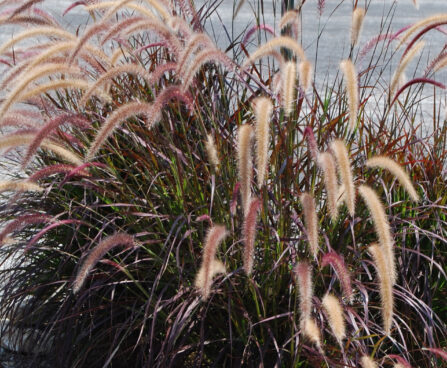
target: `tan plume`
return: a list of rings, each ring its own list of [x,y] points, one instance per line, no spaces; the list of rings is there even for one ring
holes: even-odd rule
[[[346,331],[345,320],[342,307],[337,297],[329,293],[324,296],[322,300],[322,304],[327,313],[329,325],[336,338],[341,345],[343,340],[346,336]]]
[[[311,84],[312,78],[312,74],[313,70],[312,65],[308,60],[302,60],[299,65],[298,70],[300,85],[304,92],[306,92],[309,88]]]
[[[314,197],[308,193],[301,193],[300,199],[303,208],[304,216],[305,227],[307,235],[309,245],[309,249],[312,254],[316,259],[319,248],[318,241],[318,222],[315,203]]]
[[[253,100],[252,106],[256,121],[255,129],[256,143],[256,152],[257,174],[257,180],[259,188],[263,186],[267,169],[268,159],[268,149],[270,141],[270,122],[273,111],[273,105],[270,99],[266,97],[259,97]]]
[[[365,9],[363,8],[357,7],[353,12],[352,16],[351,35],[351,45],[354,46],[357,44],[361,31],[365,14]]]
[[[296,64],[291,61],[285,63],[281,71],[281,82],[282,86],[281,90],[282,102],[282,106],[284,110],[285,116],[289,116],[293,110],[293,103],[295,98],[296,84]]]
[[[252,155],[251,150],[253,130],[251,126],[246,124],[239,127],[238,138],[238,167],[239,179],[241,186],[240,190],[241,192],[242,204],[245,214],[247,211],[251,196],[252,163]]]
[[[205,145],[205,146],[210,164],[211,164],[217,172],[220,163],[219,159],[214,139],[212,135],[211,134],[207,134],[207,139]]]
[[[337,203],[338,187],[336,169],[336,164],[334,159],[332,155],[328,152],[318,153],[318,163],[323,173],[325,185],[327,196],[327,201],[329,212],[333,221],[337,220],[338,214],[338,208]]]
[[[345,87],[348,99],[349,113],[349,129],[350,131],[354,130],[357,124],[357,119],[359,102],[358,83],[358,78],[356,70],[354,65],[351,60],[347,59],[348,60],[343,60],[340,64],[340,68],[344,74],[345,82]]]

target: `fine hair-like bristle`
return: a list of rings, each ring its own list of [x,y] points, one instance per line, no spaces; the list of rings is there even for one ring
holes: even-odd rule
[[[329,325],[334,335],[340,344],[342,344],[342,340],[346,337],[346,329],[344,316],[342,307],[337,297],[329,293],[324,296],[322,300],[322,304],[327,314],[328,318]]]
[[[256,232],[256,224],[257,216],[261,208],[261,201],[257,198],[253,198],[250,202],[248,208],[245,218],[243,227],[244,249],[244,270],[247,275],[249,275],[252,273],[254,260],[254,247]]]
[[[292,61],[285,63],[282,68],[281,73],[281,87],[282,106],[284,110],[285,116],[289,116],[293,110],[293,103],[295,98],[296,84],[296,64]]]
[[[321,267],[324,267],[329,264],[333,267],[336,272],[342,286],[343,290],[345,296],[350,303],[352,301],[353,293],[352,289],[351,276],[349,271],[345,264],[343,257],[336,253],[337,252],[332,251],[332,252],[327,253],[323,256],[322,260]]]
[[[355,214],[355,189],[352,172],[347,149],[344,142],[341,140],[334,140],[330,146],[335,156],[341,181],[345,191],[344,199],[348,208],[349,213],[352,218]]]
[[[220,162],[219,159],[215,143],[213,136],[211,134],[207,134],[207,139],[205,143],[205,146],[210,164],[214,167],[214,170],[218,170]]]
[[[310,252],[316,259],[319,248],[318,241],[318,222],[315,203],[314,197],[308,193],[302,193],[300,197],[301,202],[303,207],[305,227],[306,229]]]
[[[312,268],[310,264],[306,261],[300,261],[295,265],[293,270],[296,283],[298,287],[299,298],[300,320],[302,325],[306,320],[310,319],[311,315],[312,301],[313,294],[312,273]]]
[[[370,357],[366,355],[363,355],[361,359],[362,368],[378,368],[377,363]]]
[[[27,181],[0,181],[0,192],[9,191],[32,191],[39,192],[44,191],[42,190],[44,189],[35,183]]]
[[[358,84],[358,78],[356,70],[354,65],[351,60],[347,59],[348,60],[343,60],[340,64],[340,68],[344,74],[345,82],[345,87],[348,99],[349,115],[349,129],[350,131],[354,130],[357,124],[358,107],[359,103]]]
[[[398,180],[408,193],[412,199],[412,200],[417,202],[419,201],[419,197],[415,189],[412,184],[409,176],[403,169],[400,165],[393,160],[385,156],[376,156],[371,158],[366,161],[366,166],[371,167],[378,167],[390,171]]]
[[[411,48],[401,61],[398,66],[395,72],[391,81],[390,86],[389,98],[391,99],[393,98],[398,87],[399,82],[406,69],[408,65],[419,53],[425,45],[425,42],[419,41]]]
[[[78,272],[73,285],[73,293],[76,294],[80,290],[84,283],[87,277],[90,272],[95,266],[100,259],[104,257],[107,252],[119,245],[123,245],[130,248],[130,247],[134,246],[134,241],[133,237],[127,234],[123,233],[118,233],[108,237],[103,240],[95,247],[94,247],[90,253],[84,261]]]
[[[319,153],[317,162],[323,173],[324,181],[327,194],[327,203],[329,212],[333,221],[336,221],[338,216],[337,198],[338,192],[338,188],[336,168],[336,164],[334,159],[332,155],[327,152]]]
[[[391,231],[387,216],[384,208],[380,200],[375,191],[366,185],[361,185],[358,189],[360,194],[370,211],[374,224],[375,230],[379,239],[379,243],[386,258],[388,273],[391,275],[392,285],[396,283],[397,275],[395,263],[394,246]]]
[[[361,31],[365,14],[365,9],[363,8],[357,7],[353,12],[352,16],[351,35],[351,45],[354,46],[356,45],[360,36]]]
[[[218,273],[225,272],[223,265],[216,257],[217,248],[222,241],[227,235],[227,231],[223,225],[214,225],[209,230],[205,239],[201,267],[196,277],[195,284],[204,300],[207,299],[211,291],[212,278]]]
[[[319,329],[314,319],[310,318],[307,318],[302,324],[303,328],[302,330],[305,337],[307,338],[316,345],[319,350],[321,350],[321,334]]]
[[[299,63],[298,71],[299,77],[299,82],[302,89],[305,93],[308,90],[311,84],[312,78],[312,65],[308,60],[304,60]]]
[[[241,196],[242,200],[242,206],[245,214],[248,209],[248,205],[250,201],[251,193],[252,165],[252,155],[251,150],[253,130],[251,125],[246,124],[239,127],[237,151],[238,155],[238,170]]]
[[[381,298],[382,309],[383,327],[386,334],[390,333],[392,323],[393,315],[394,302],[393,297],[393,289],[392,284],[391,275],[388,268],[388,264],[385,258],[386,255],[384,253],[382,247],[374,244],[367,249],[373,258],[376,267],[379,280],[379,290]]]
[[[267,169],[268,159],[268,153],[270,134],[270,122],[273,111],[273,105],[270,99],[266,97],[258,97],[253,101],[252,106],[256,121],[255,129],[256,145],[256,155],[257,177],[258,188],[263,186]]]

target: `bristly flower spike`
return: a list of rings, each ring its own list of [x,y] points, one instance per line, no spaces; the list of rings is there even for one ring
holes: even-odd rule
[[[361,31],[365,14],[365,9],[363,8],[357,7],[353,12],[352,16],[351,35],[351,45],[354,46],[357,44]]]
[[[316,259],[319,248],[318,243],[318,222],[315,204],[315,201],[312,195],[308,193],[304,193],[299,197],[303,207],[305,227],[306,229],[310,252]]]
[[[348,60],[343,60],[340,64],[340,68],[344,74],[345,82],[345,88],[347,93],[349,110],[349,130],[352,132],[355,128],[357,124],[357,119],[359,102],[358,83],[358,78],[356,70],[354,65],[351,60],[347,59]]]
[[[251,149],[253,129],[250,125],[246,124],[239,127],[237,151],[238,155],[238,171],[239,175],[240,189],[242,201],[242,206],[245,214],[247,213],[248,207],[250,201],[251,193],[252,165],[252,156]]]
[[[326,294],[322,300],[322,304],[327,313],[329,325],[339,343],[342,344],[342,340],[346,337],[346,328],[344,316],[342,307],[338,299],[334,295],[330,294]]]
[[[249,275],[252,273],[254,260],[254,247],[256,232],[256,224],[257,216],[261,208],[261,201],[257,198],[253,198],[250,202],[247,213],[246,213],[243,227],[244,247],[244,269],[246,274]]]

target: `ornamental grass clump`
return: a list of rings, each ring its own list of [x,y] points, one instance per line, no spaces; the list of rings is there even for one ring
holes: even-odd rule
[[[410,76],[409,56],[433,34],[443,38],[444,15],[432,17],[406,28],[395,28],[396,1],[385,5],[380,31],[365,43],[358,35],[361,11],[354,12],[353,44],[322,27],[314,34],[304,26],[310,16],[330,25],[338,11],[323,1],[294,2],[297,8],[284,7],[282,20],[268,16],[268,3],[234,3],[253,23],[240,33],[218,23],[218,3],[199,6],[189,1],[143,0],[73,2],[64,12],[66,18],[76,11],[88,18],[84,26],[68,27],[65,17],[53,17],[41,9],[41,1],[1,2],[0,27],[15,26],[14,37],[0,46],[2,101],[0,149],[4,174],[0,210],[0,338],[36,348],[26,354],[30,366],[75,367],[233,367],[365,367],[401,365],[419,367],[443,366],[445,360],[446,314],[445,226],[447,194],[445,183],[447,125],[443,123],[443,85],[434,70],[442,64],[446,53],[427,42],[411,79],[390,95],[390,82],[402,69]],[[331,37],[331,62],[344,72],[325,75],[321,52],[324,38]],[[377,14],[377,4],[370,2],[367,14]],[[426,52],[435,53],[426,67]],[[225,39],[215,40],[221,29]]]

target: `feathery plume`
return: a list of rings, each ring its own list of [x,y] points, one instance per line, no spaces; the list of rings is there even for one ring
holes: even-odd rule
[[[43,149],[49,150],[63,159],[76,165],[77,166],[81,165],[84,163],[80,157],[78,155],[59,145],[51,142],[47,140],[45,140],[41,142],[40,147]]]
[[[321,350],[321,336],[320,331],[314,319],[311,318],[307,318],[303,323],[303,333],[305,337],[306,337],[317,346],[318,349]]]
[[[247,275],[249,275],[252,273],[254,260],[254,246],[256,231],[256,224],[257,216],[261,208],[261,201],[257,198],[251,198],[245,217],[243,228],[244,246],[244,270]]]
[[[255,130],[256,140],[256,150],[257,172],[257,176],[258,188],[262,187],[264,183],[268,160],[268,152],[270,133],[270,122],[273,111],[273,105],[270,99],[266,97],[259,97],[253,100],[252,106],[256,120]]]
[[[298,9],[293,9],[284,13],[284,14],[280,20],[279,24],[279,28],[281,31],[285,28],[290,25],[292,27],[293,35],[296,39],[298,39],[299,27],[299,13]]]
[[[309,88],[311,84],[312,76],[312,65],[308,60],[304,60],[299,63],[298,72],[300,85],[303,91],[306,92]]]
[[[239,191],[240,187],[240,183],[238,182],[237,182],[234,187],[232,195],[232,199],[230,203],[230,212],[232,216],[234,216],[236,212],[237,204],[237,198]]]
[[[89,40],[92,37],[100,32],[102,32],[108,29],[110,26],[102,22],[100,23],[95,23],[93,24],[87,29],[85,31],[82,35],[78,40],[76,45],[73,50],[71,54],[68,58],[68,65],[71,65],[76,57],[83,47]]]
[[[91,161],[102,145],[113,132],[117,125],[123,121],[131,117],[138,115],[145,115],[149,120],[153,115],[153,108],[151,104],[138,102],[131,102],[122,106],[113,112],[106,120],[97,134],[88,151],[86,155],[86,161]]]
[[[84,261],[81,267],[78,272],[73,285],[73,293],[76,294],[81,288],[90,272],[95,266],[98,261],[104,257],[107,252],[120,245],[130,248],[134,246],[134,241],[133,237],[127,234],[123,233],[118,233],[108,237],[103,240],[95,247],[92,250]]]
[[[343,141],[337,139],[332,142],[330,146],[335,156],[341,181],[344,186],[345,194],[345,200],[350,216],[354,218],[355,212],[355,189],[351,167],[349,160],[348,153],[347,149]]]
[[[367,249],[373,258],[376,266],[377,272],[379,279],[379,288],[381,299],[382,309],[383,327],[386,334],[389,334],[391,329],[393,314],[393,292],[391,276],[385,256],[382,248],[375,244],[373,244]]]
[[[326,312],[328,317],[329,325],[337,340],[341,344],[346,335],[346,329],[344,316],[342,307],[338,299],[333,295],[328,293],[324,296],[322,300],[322,304]]]
[[[324,267],[329,264],[333,267],[337,274],[342,286],[343,290],[345,296],[350,303],[352,300],[353,294],[351,281],[351,277],[350,273],[345,264],[344,258],[336,253],[337,252],[332,251],[332,252],[327,253],[323,256],[322,261],[321,267]]]
[[[365,14],[365,9],[363,8],[357,7],[353,12],[352,16],[351,35],[351,45],[354,46],[357,44],[361,31]]]
[[[37,36],[44,36],[42,35],[48,36],[68,39],[72,40],[76,40],[76,36],[75,36],[68,32],[60,28],[48,26],[39,27],[26,30],[17,35],[13,38],[7,42],[0,46],[0,55],[4,53],[8,49],[13,46],[17,43],[25,39]]]
[[[318,241],[318,222],[316,210],[315,203],[314,199],[312,195],[308,193],[302,193],[300,197],[301,202],[303,207],[304,217],[305,226],[309,245],[309,250],[316,259],[319,248]]]
[[[404,90],[413,85],[418,83],[423,84],[430,84],[439,88],[443,89],[447,88],[442,83],[426,78],[416,78],[408,82],[405,82],[405,77],[403,74],[400,79],[404,79],[397,84],[399,88],[391,102],[389,106],[392,106],[397,99]]]
[[[125,18],[114,24],[102,38],[100,43],[103,47],[106,42],[122,32],[131,26],[132,26],[137,22],[142,21],[146,19],[145,17],[137,16],[133,16],[131,17]]]
[[[313,292],[312,277],[312,268],[310,264],[306,261],[301,261],[296,264],[293,270],[295,278],[296,283],[298,287],[299,297],[299,303],[301,327],[305,324],[306,321],[310,319],[311,315],[312,301]]]
[[[142,77],[144,79],[151,85],[152,78],[151,74],[147,72],[145,68],[139,65],[126,63],[126,64],[113,67],[110,69],[99,78],[89,88],[84,94],[79,104],[81,106],[85,106],[90,97],[94,94],[95,90],[102,84],[114,78],[123,73],[131,74]]]
[[[207,34],[202,33],[198,33],[191,37],[184,52],[180,56],[180,58],[177,67],[177,73],[181,73],[183,71],[185,63],[189,60],[190,56],[195,52],[201,47],[210,48],[208,47],[215,48],[214,44]]]
[[[74,165],[62,164],[57,164],[53,165],[47,166],[37,171],[30,176],[27,180],[30,181],[37,181],[42,178],[45,178],[51,175],[58,173],[68,173],[72,171],[75,167]],[[82,175],[88,174],[87,172],[83,172]]]
[[[8,235],[15,231],[17,231],[28,225],[32,224],[36,224],[50,221],[51,217],[47,215],[39,213],[33,214],[23,215],[13,220],[6,225],[3,229],[0,234],[0,245],[4,243]]]
[[[375,191],[366,185],[361,185],[358,189],[360,194],[368,207],[372,216],[376,233],[377,233],[382,250],[385,254],[388,272],[391,276],[392,285],[395,284],[397,277],[394,255],[394,246],[389,223],[383,206]]]
[[[343,60],[340,64],[340,68],[342,71],[346,80],[345,84],[345,88],[347,93],[349,109],[349,130],[352,131],[354,130],[357,124],[358,107],[359,103],[358,86],[358,78],[356,70],[354,65],[351,60],[347,59],[348,60]]]
[[[413,47],[405,56],[400,62],[394,74],[390,84],[390,91],[389,95],[390,99],[393,97],[398,86],[401,77],[405,71],[409,63],[415,58],[425,45],[424,41],[420,41],[413,46]]]
[[[313,132],[311,127],[307,126],[304,131],[304,135],[307,139],[308,144],[308,148],[310,155],[313,159],[317,161],[318,159],[319,152],[317,143]]]
[[[211,61],[215,63],[220,63],[230,70],[234,70],[235,66],[234,62],[227,55],[221,51],[217,49],[206,49],[202,51],[190,62],[188,67],[183,75],[183,91],[187,90],[191,84],[193,79],[195,75],[200,69],[204,64]]]
[[[371,168],[376,167],[388,170],[390,172],[395,176],[411,197],[413,201],[417,202],[419,201],[419,197],[415,189],[412,184],[408,174],[403,169],[400,165],[393,160],[385,156],[376,156],[366,161],[366,166]]]
[[[424,350],[427,350],[431,352],[440,358],[447,362],[447,351],[443,349],[439,348],[424,348]]]
[[[377,364],[373,359],[366,355],[363,355],[361,359],[361,363],[363,368],[378,368]]]
[[[447,22],[447,14],[445,13],[443,14],[436,14],[436,15],[425,18],[409,27],[406,32],[401,39],[399,44],[398,44],[397,48],[400,48],[417,30],[431,24]]]
[[[45,64],[33,71],[33,73],[29,74],[11,91],[3,102],[0,109],[0,116],[4,116],[6,112],[9,108],[20,96],[24,91],[29,84],[35,80],[44,77],[48,75],[53,75],[57,73],[63,73],[74,74],[79,73],[79,69],[77,68],[70,67],[64,64],[51,63],[49,64]]]
[[[270,26],[265,24],[261,24],[259,25],[255,25],[250,28],[246,33],[241,43],[244,45],[248,44],[247,43],[251,38],[255,32],[259,30],[263,30],[272,34],[275,38],[276,36],[274,29]]]
[[[245,214],[247,213],[248,207],[250,201],[251,193],[251,188],[250,188],[252,176],[252,164],[251,143],[253,132],[252,126],[246,124],[239,127],[238,138],[238,143],[237,147],[238,157],[238,170],[242,202],[242,206]]]
[[[293,109],[293,104],[295,96],[296,84],[296,64],[292,61],[286,62],[281,71],[281,87],[282,103],[285,114],[285,116],[289,116]]]
[[[32,191],[39,192],[43,191],[43,188],[36,184],[31,182],[25,181],[0,181],[0,192],[9,191],[16,191],[20,192],[25,191]]]
[[[297,57],[301,60],[307,60],[303,49],[293,38],[285,36],[279,36],[269,41],[262,46],[257,49],[242,65],[242,69],[244,69],[258,59],[264,56],[270,52],[277,47],[284,47],[289,49],[295,53]]]
[[[227,232],[224,226],[220,225],[215,225],[210,228],[205,239],[205,244],[203,250],[202,263],[199,271],[196,277],[195,285],[199,290],[203,300],[207,299],[211,290],[212,279],[215,274],[225,272],[225,268],[221,262],[216,259],[216,252],[218,246],[227,235]]]
[[[332,155],[328,152],[318,153],[318,163],[323,173],[326,191],[327,193],[327,201],[329,212],[333,221],[336,221],[338,216],[337,197],[338,191],[338,187],[335,161]]]
[[[205,145],[209,161],[216,171],[217,171],[220,163],[216,147],[213,136],[211,134],[207,134],[207,139]]]

